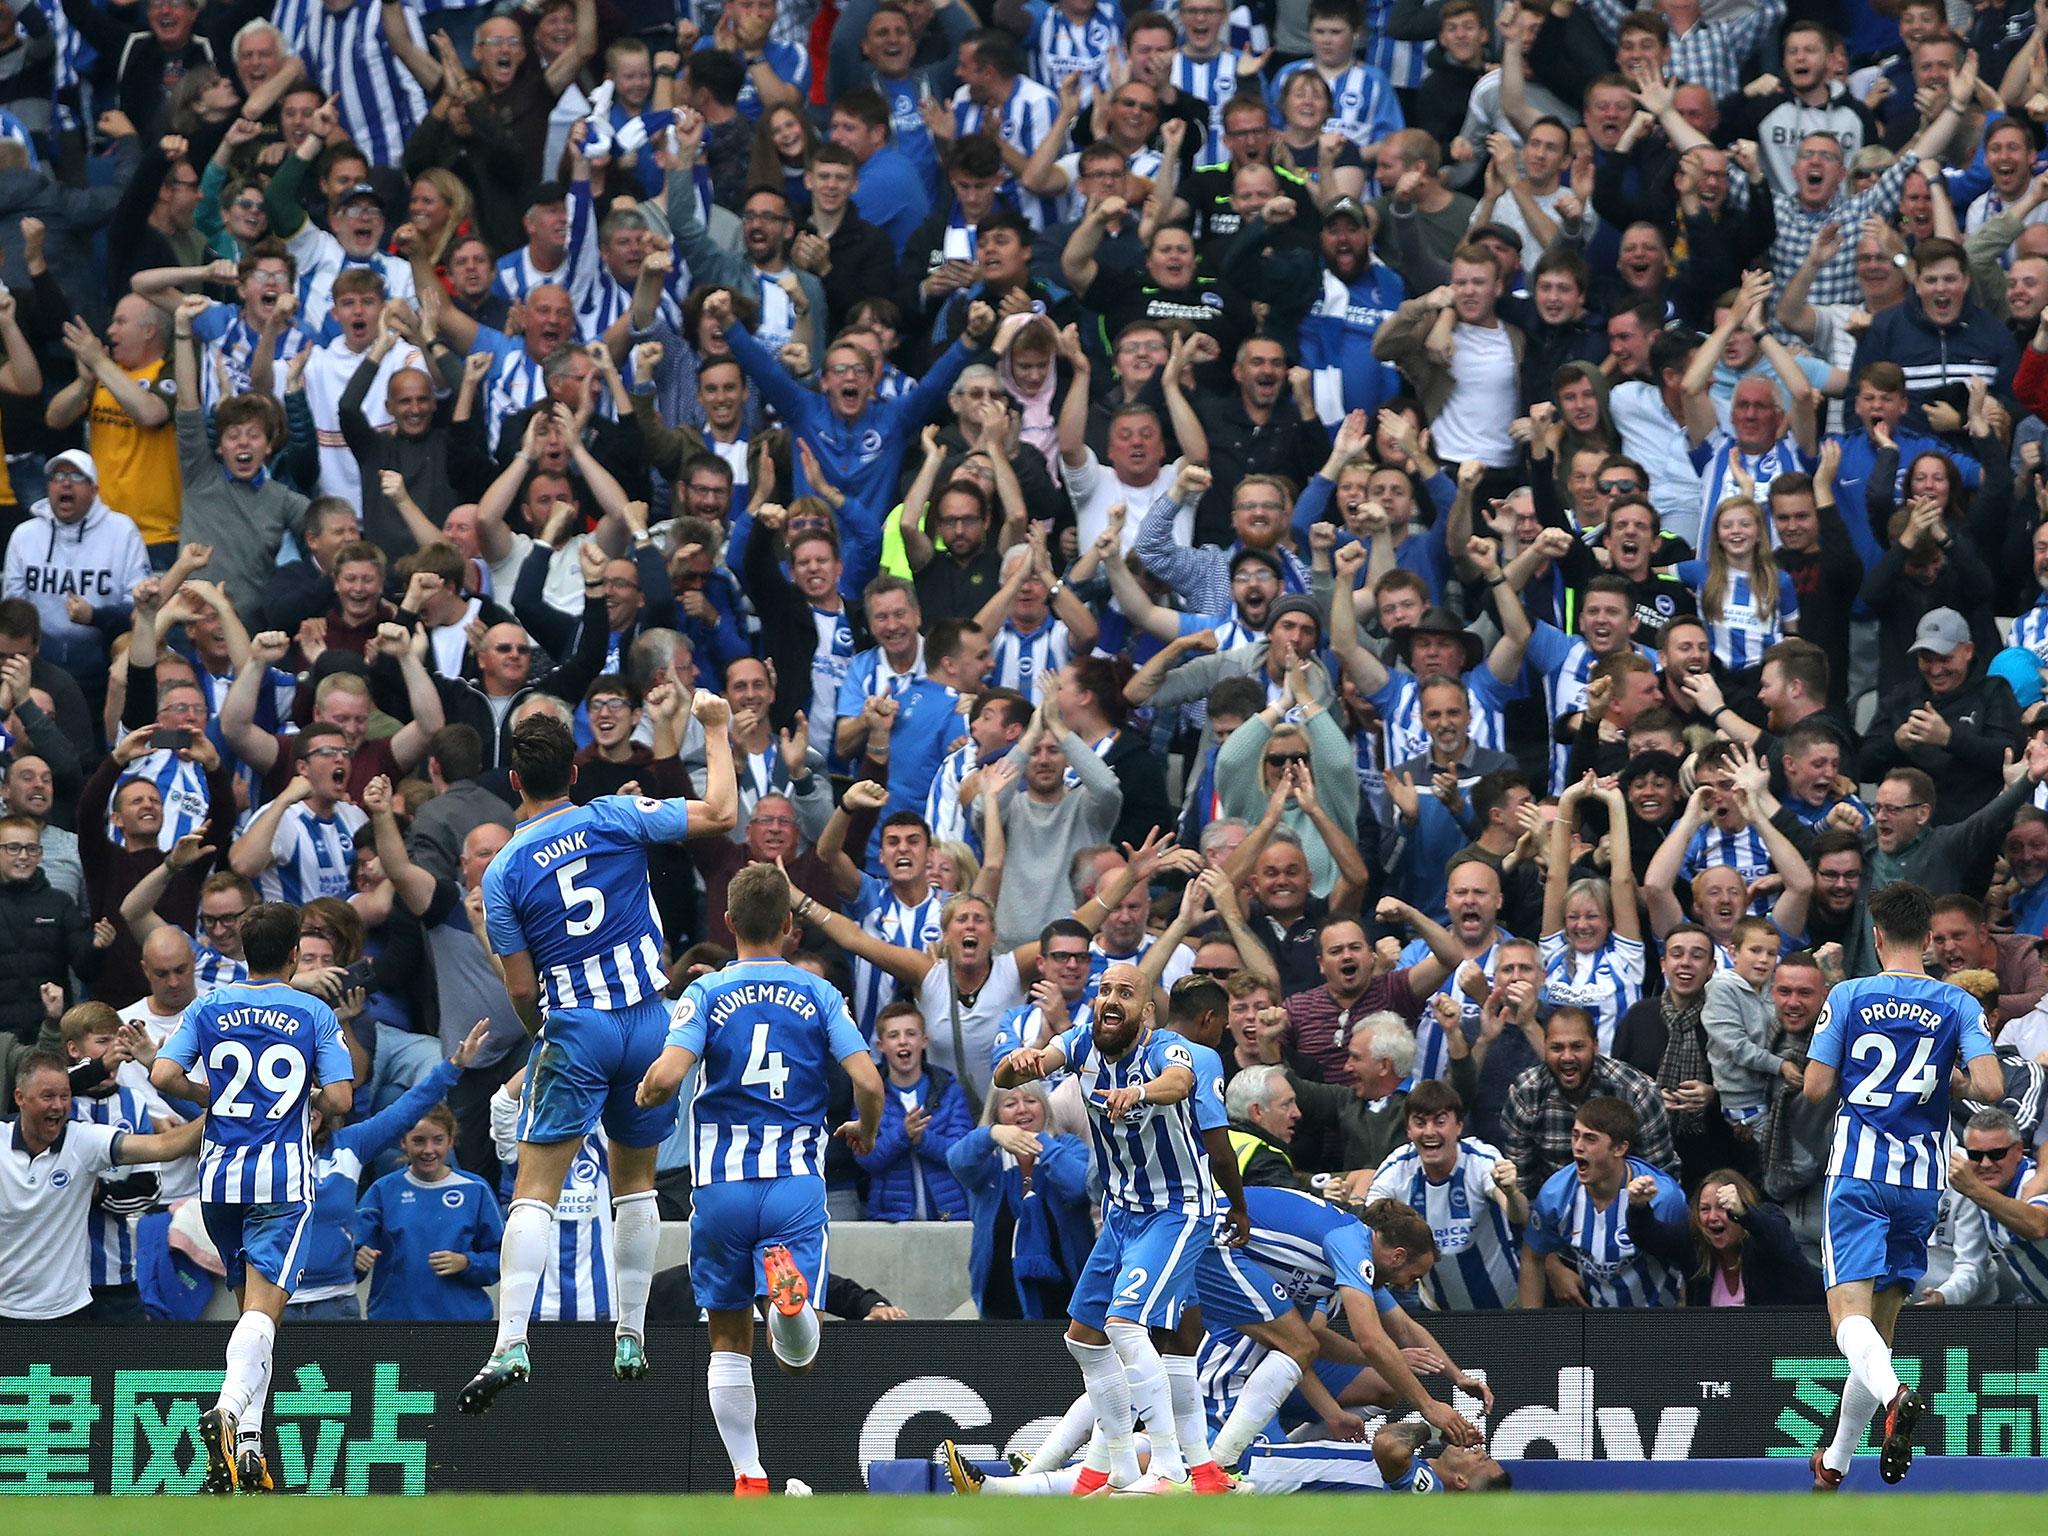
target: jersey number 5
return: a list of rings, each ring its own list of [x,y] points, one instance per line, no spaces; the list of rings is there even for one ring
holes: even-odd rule
[[[218,1041],[206,1060],[210,1077],[218,1082],[220,1074],[226,1074],[225,1084],[213,1095],[208,1113],[225,1118],[248,1119],[255,1113],[255,1106],[241,1096],[253,1075],[261,1086],[275,1095],[275,1101],[266,1112],[266,1119],[281,1119],[295,1107],[308,1076],[304,1056],[282,1043],[270,1045],[254,1057],[247,1046],[236,1040]]]
[[[748,1087],[766,1084],[770,1100],[784,1099],[786,1086],[790,1073],[782,1052],[767,1050],[770,1024],[764,1022],[756,1024],[751,1042],[749,1057],[741,1082]]]
[[[584,937],[595,931],[603,922],[606,909],[604,893],[600,888],[578,886],[575,879],[587,870],[588,859],[578,859],[561,866],[555,872],[559,891],[566,913],[573,914],[578,907],[587,909],[581,918],[569,914],[566,919],[566,931],[572,937]]]
[[[1931,1098],[1938,1084],[1938,1075],[1930,1061],[1935,1044],[1934,1037],[1922,1037],[1917,1042],[1912,1056],[1895,1083],[1886,1084],[1898,1062],[1897,1049],[1887,1036],[1877,1033],[1867,1033],[1858,1037],[1850,1047],[1849,1056],[1856,1061],[1870,1060],[1875,1064],[1848,1097],[1849,1102],[1865,1107],[1880,1108],[1891,1104],[1902,1095],[1922,1103]]]

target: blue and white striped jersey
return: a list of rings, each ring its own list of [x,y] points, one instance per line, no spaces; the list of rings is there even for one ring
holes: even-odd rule
[[[922,637],[920,637],[916,656],[909,669],[900,673],[893,670],[879,646],[856,653],[851,659],[840,687],[836,710],[838,717],[859,716],[868,698],[887,697],[900,698],[909,687],[926,676]]]
[[[1591,669],[1604,657],[1594,652],[1582,637],[1568,636],[1546,621],[1535,623],[1525,656],[1523,677],[1539,679],[1545,692],[1549,718],[1554,721],[1581,712],[1585,706]],[[1553,743],[1550,756],[1550,792],[1561,793],[1570,753],[1569,744]],[[1649,647],[1634,643],[1633,650],[1661,670],[1661,656]]]
[[[1196,155],[1197,164],[1203,166],[1227,166],[1230,162],[1229,149],[1222,132],[1223,109],[1237,94],[1239,87],[1235,53],[1227,47],[1212,59],[1193,59],[1184,50],[1175,53],[1170,66],[1170,79],[1174,89],[1206,104],[1208,108],[1208,124],[1204,140]]]
[[[2012,623],[2007,644],[2011,646],[2031,651],[2044,662],[2048,662],[2048,593],[2044,595],[2035,605],[2015,618]]]
[[[997,115],[997,130],[1002,140],[1029,159],[1044,140],[1059,112],[1057,95],[1029,77],[1018,77],[1011,96]],[[1058,200],[1022,192],[1006,174],[1002,188],[1013,195],[1021,212],[1036,231],[1059,221]],[[982,132],[987,112],[972,100],[967,86],[962,85],[952,99],[956,137]]]
[[[1354,1215],[1302,1191],[1279,1186],[1254,1186],[1245,1191],[1252,1233],[1244,1252],[1264,1267],[1284,1286],[1295,1305],[1307,1312],[1332,1299],[1340,1286],[1374,1296],[1377,1287],[1370,1232]]]
[[[1114,963],[1141,964],[1159,939],[1158,935],[1147,933],[1140,940],[1136,948],[1128,953],[1110,952],[1099,933],[1090,945],[1090,973],[1083,994],[1085,1000],[1092,1004],[1104,973]],[[1163,967],[1160,985],[1170,990],[1175,983],[1192,972],[1194,950],[1181,945]]]
[[[1353,410],[1365,410],[1371,415],[1402,390],[1399,371],[1372,356],[1372,342],[1379,328],[1392,317],[1407,296],[1405,282],[1389,267],[1375,260],[1357,279],[1347,284],[1330,271],[1323,270],[1321,295],[1302,320],[1300,330],[1302,364],[1310,370],[1318,416],[1332,427]]]
[[[246,960],[228,956],[204,942],[202,937],[194,937],[194,977],[197,994],[202,997],[219,988],[246,982],[248,975]]]
[[[534,1316],[543,1321],[603,1321],[613,1316],[616,1276],[608,1139],[600,1126],[586,1133],[570,1165],[556,1208],[556,1240],[544,1266]],[[516,1173],[520,1100],[502,1088],[490,1101],[492,1138],[501,1162],[501,1198],[509,1202]]]
[[[121,774],[116,787],[138,779],[155,784],[163,802],[163,822],[158,841],[159,848],[167,853],[186,834],[205,832],[210,808],[206,773],[198,763],[185,760],[169,749],[156,749],[134,759]],[[110,803],[106,833],[116,846],[125,846],[125,837],[115,825]]]
[[[1044,1024],[1044,1011],[1036,1004],[1027,1003],[1008,1011],[998,1023],[989,1056],[991,1070],[1013,1051],[1039,1040]],[[1051,1037],[1055,1037],[1073,1028],[1088,1028],[1092,1026],[1093,1012],[1091,1003],[1085,997],[1065,1009],[1063,1013],[1052,1021]],[[1056,1073],[1046,1080],[1049,1085],[1062,1079],[1065,1073]]]
[[[1596,1206],[1574,1165],[1559,1169],[1546,1180],[1533,1203],[1525,1237],[1537,1255],[1564,1254],[1577,1272],[1589,1307],[1674,1307],[1681,1303],[1683,1275],[1650,1255],[1638,1252],[1628,1229],[1629,1181],[1648,1174],[1658,1182],[1651,1206],[1661,1220],[1684,1222],[1687,1208],[1683,1189],[1665,1173],[1643,1160],[1629,1157],[1622,1187],[1603,1210]]]
[[[1439,1248],[1439,1260],[1419,1284],[1423,1301],[1430,1310],[1453,1311],[1505,1308],[1515,1301],[1519,1271],[1519,1248],[1511,1225],[1494,1195],[1493,1171],[1503,1155],[1488,1143],[1467,1136],[1458,1142],[1458,1159],[1446,1180],[1433,1183],[1423,1168],[1419,1151],[1411,1144],[1400,1147],[1382,1163],[1372,1183],[1368,1199],[1395,1198],[1417,1211],[1430,1224]]]
[[[1832,987],[1814,1028],[1807,1060],[1838,1069],[1840,1092],[1827,1174],[1911,1189],[1936,1190],[1946,1187],[1951,1101],[1949,1086],[1952,1071],[1993,1052],[1982,1009],[1967,992],[1926,975],[1890,971],[1846,980]]]
[[[1774,866],[1759,834],[1750,826],[1744,825],[1730,831],[1709,820],[1697,828],[1688,843],[1681,866],[1682,880],[1689,882],[1704,869],[1721,866],[1732,868],[1749,884],[1775,871]]]
[[[494,359],[484,379],[487,442],[497,444],[504,421],[545,398],[547,392],[541,362],[530,355],[523,338],[509,336],[490,327],[478,325],[472,353],[487,353]]]
[[[933,844],[949,841],[965,842],[980,855],[980,840],[974,829],[972,819],[960,803],[959,790],[967,775],[981,766],[978,748],[972,740],[948,754],[941,764],[926,798],[923,813]]]
[[[1411,90],[1423,84],[1427,69],[1427,43],[1396,40],[1388,35],[1395,0],[1366,0],[1363,10],[1366,61],[1383,72],[1397,90]]]
[[[2017,1233],[1986,1211],[1992,1253],[2002,1259],[2019,1289],[2035,1304],[2048,1304],[2048,1240],[2031,1240]],[[2010,1186],[2002,1192],[2032,1207],[2048,1208],[2048,1191],[2026,1198],[2022,1193],[2034,1176],[2037,1165],[2033,1158],[2023,1157],[2017,1174]]]
[[[1332,96],[1332,115],[1326,121],[1322,131],[1340,133],[1357,146],[1372,145],[1405,126],[1405,119],[1391,82],[1381,70],[1369,64],[1354,63],[1333,80],[1324,77]],[[1304,59],[1283,67],[1274,79],[1269,98],[1274,104],[1275,127],[1280,126],[1277,104],[1284,99],[1288,79],[1297,72],[1317,67],[1312,59]]]
[[[1435,1019],[1433,1008],[1425,1006],[1416,1026],[1417,1054],[1412,1076],[1416,1081],[1448,1077],[1449,1057],[1444,1032]],[[1458,1000],[1467,1036],[1477,1038],[1481,1007],[1458,987],[1455,973],[1445,976],[1431,996],[1448,995]],[[1496,941],[1474,960],[1490,984],[1495,974],[1498,940],[1510,936],[1505,929],[1496,927]],[[1430,954],[1427,942],[1416,938],[1405,946],[1397,963],[1401,969],[1417,965]]]
[[[992,647],[993,676],[991,685],[1018,690],[1035,704],[1040,701],[1043,683],[1073,658],[1072,640],[1066,624],[1049,613],[1042,623],[1028,634],[1018,629],[1013,620],[1006,619],[995,635]]]
[[[844,909],[848,917],[882,941],[899,947],[922,951],[941,937],[940,915],[947,894],[932,885],[920,900],[909,904],[897,897],[889,883],[871,875],[863,875],[860,889]],[[856,959],[854,973],[855,1015],[862,1038],[872,1040],[879,1009],[895,995],[895,979],[866,960]]]
[[[262,899],[298,905],[322,896],[346,900],[354,890],[355,838],[369,818],[360,808],[348,803],[337,804],[330,816],[320,817],[303,801],[289,807],[282,813],[272,845],[274,863],[257,881]]]
[[[194,321],[193,332],[206,346],[206,362],[201,371],[205,407],[210,409],[218,405],[219,389],[211,362],[218,357],[235,394],[251,390],[251,371],[260,337],[259,327],[251,325],[239,307],[217,302]],[[276,366],[273,371],[273,390],[281,397],[286,381],[286,364],[313,343],[312,338],[295,324],[287,326],[270,343]]]
[[[527,950],[540,981],[542,1008],[626,1009],[660,996],[667,980],[662,964],[662,928],[648,882],[646,848],[657,843],[681,843],[688,835],[687,801],[602,796],[582,806],[566,805],[521,824],[485,872],[482,885],[491,947],[501,956]]]
[[[1572,949],[1562,931],[1542,936],[1538,946],[1547,972],[1542,997],[1547,1007],[1574,1006],[1586,1009],[1594,1019],[1600,1053],[1609,1053],[1620,1017],[1641,998],[1644,986],[1646,949],[1642,942],[1612,934],[1599,949],[1585,955]]]
[[[190,1004],[158,1051],[190,1074],[199,1066],[210,1090],[199,1156],[200,1198],[217,1203],[311,1202],[314,1193],[309,1110],[313,1091],[323,1084],[351,1080],[352,1066],[336,1015],[326,1003],[276,980],[223,986]]]
[[[1115,0],[1095,0],[1089,15],[1078,23],[1058,4],[1047,7],[1032,39],[1030,71],[1034,79],[1057,95],[1067,77],[1081,76],[1081,101],[1084,108],[1092,102],[1096,93],[1112,91],[1110,58],[1122,39],[1122,20]]]
[[[820,978],[779,960],[739,960],[692,983],[675,1009],[666,1044],[693,1051],[701,1064],[689,1113],[693,1181],[698,1185],[800,1176],[823,1177],[827,1139],[831,1064],[867,1051],[839,992]]]
[[[546,285],[560,286],[574,294],[572,264],[566,254],[562,263],[553,270],[543,271],[533,261],[529,246],[523,246],[496,260],[493,290],[509,300],[524,300],[534,288]]]
[[[1170,1031],[1147,1027],[1126,1053],[1112,1062],[1103,1056],[1093,1040],[1091,1027],[1074,1026],[1054,1042],[1083,1089],[1104,1200],[1140,1214],[1167,1211],[1213,1217],[1216,1206],[1202,1134],[1205,1130],[1225,1127],[1221,1061],[1215,1052]],[[1188,1097],[1172,1105],[1140,1105],[1114,1123],[1103,1110],[1103,1096],[1115,1088],[1148,1084],[1176,1065],[1194,1074],[1195,1087]]]
[[[1370,700],[1380,717],[1385,744],[1384,764],[1399,765],[1431,751],[1431,740],[1421,720],[1419,679],[1407,670],[1390,671],[1387,682]],[[1476,746],[1491,751],[1506,751],[1505,706],[1517,696],[1513,689],[1500,683],[1485,663],[1464,673],[1470,721],[1469,732]]]
[[[379,251],[359,260],[349,256],[337,238],[308,219],[286,242],[297,268],[298,324],[325,345],[341,337],[340,325],[331,318],[333,280],[346,267],[359,267],[376,272],[382,280],[386,299],[417,297],[410,266],[403,260]],[[366,411],[382,405],[383,395],[374,385],[366,403]],[[352,363],[360,363],[360,354],[351,354]]]
[[[132,1217],[112,1212],[95,1203],[88,1216],[89,1283],[95,1287],[133,1284],[135,1280],[135,1229]],[[123,1083],[107,1096],[73,1095],[70,1119],[130,1133],[150,1133],[155,1129],[143,1089]],[[126,1077],[131,1064],[119,1074]]]
[[[276,21],[287,38],[289,51],[299,54],[322,90],[338,98],[340,124],[373,165],[401,166],[407,141],[427,115],[428,103],[418,83],[396,56],[385,37],[379,0],[354,0],[338,11],[311,1],[282,5]],[[413,46],[425,50],[426,42],[416,9],[401,7]],[[288,9],[293,26],[286,27]]]
[[[1818,462],[1804,454],[1790,433],[1758,455],[1746,454],[1729,434],[1718,429],[1704,444],[1692,450],[1692,460],[1702,482],[1701,521],[1696,544],[1701,550],[1710,547],[1714,514],[1723,502],[1743,495],[1732,471],[1739,466],[1755,483],[1755,498],[1760,505],[1768,505],[1769,485],[1780,474],[1811,473]],[[1777,539],[1773,528],[1773,547]]]
[[[1763,651],[1786,636],[1788,622],[1798,619],[1797,593],[1788,574],[1778,572],[1776,606],[1768,616],[1762,613],[1750,575],[1743,572],[1730,572],[1719,615],[1708,614],[1704,599],[1708,563],[1703,560],[1682,561],[1677,568],[1677,576],[1701,598],[1701,616],[1708,630],[1714,656],[1724,667],[1738,672],[1761,667]]]

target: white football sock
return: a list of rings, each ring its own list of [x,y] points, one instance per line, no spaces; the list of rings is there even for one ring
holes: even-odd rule
[[[259,1312],[245,1312],[239,1320],[226,1347],[226,1369],[216,1408],[238,1420],[261,1385],[268,1377],[276,1329],[270,1318]]]
[[[1206,1414],[1197,1380],[1195,1359],[1189,1356],[1165,1355],[1162,1362],[1168,1381],[1177,1441],[1182,1458],[1190,1468],[1209,1464],[1213,1457],[1208,1441]]]
[[[1072,1404],[1027,1463],[1024,1472],[1035,1473],[1051,1471],[1065,1466],[1088,1440],[1094,1430],[1096,1422],[1094,1405],[1085,1390]]]
[[[1010,1477],[990,1477],[983,1484],[983,1493],[1001,1496],[1070,1496],[1080,1476],[1080,1466],[1074,1466],[1043,1473],[1025,1473]]]
[[[1110,1346],[1083,1343],[1067,1336],[1066,1346],[1081,1368],[1088,1395],[1094,1405],[1112,1482],[1122,1487],[1136,1481],[1139,1473],[1133,1442],[1133,1402],[1130,1386],[1116,1350]]]
[[[1083,1459],[1083,1466],[1090,1471],[1106,1474],[1111,1470],[1112,1460],[1109,1452],[1107,1439],[1098,1423],[1092,1432]]]
[[[756,1398],[749,1356],[726,1351],[712,1351],[707,1364],[708,1396],[718,1431],[737,1477],[766,1478],[759,1455],[755,1424]]]
[[[1852,1374],[1845,1382],[1834,1436],[1823,1452],[1822,1464],[1830,1470],[1845,1473],[1850,1469],[1853,1459],[1873,1416],[1882,1407]]]
[[[1881,1408],[1887,1407],[1899,1391],[1901,1383],[1893,1364],[1891,1350],[1868,1317],[1853,1315],[1843,1318],[1836,1332],[1837,1345],[1849,1363],[1852,1375]]]
[[[1301,1368],[1292,1357],[1276,1350],[1267,1353],[1250,1374],[1231,1411],[1213,1441],[1214,1458],[1225,1468],[1236,1468],[1253,1442],[1271,1421],[1303,1377]]]
[[[661,1229],[656,1193],[652,1189],[619,1197],[613,1203],[613,1242],[617,1280],[618,1302],[617,1334],[644,1340],[645,1319]]]
[[[1134,1413],[1142,1420],[1153,1444],[1149,1471],[1178,1482],[1188,1475],[1175,1432],[1173,1402],[1164,1364],[1145,1327],[1134,1323],[1112,1320],[1107,1329],[1116,1355],[1122,1361]]]
[[[521,1199],[513,1201],[507,1215],[502,1236],[499,1293],[499,1323],[494,1353],[525,1341],[533,1307],[554,1235],[555,1210],[541,1201]]]
[[[273,1360],[267,1357],[263,1363],[263,1373],[261,1379],[238,1418],[238,1439],[260,1439],[272,1380]]]
[[[786,1315],[771,1304],[768,1310],[767,1326],[771,1347],[777,1358],[790,1367],[800,1369],[810,1364],[818,1353],[820,1342],[820,1320],[815,1308],[808,1303],[796,1314]]]

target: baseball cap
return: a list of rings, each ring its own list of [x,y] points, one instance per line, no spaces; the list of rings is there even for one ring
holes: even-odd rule
[[[381,209],[382,201],[375,187],[366,182],[360,182],[350,186],[339,199],[336,204],[337,208],[344,208],[356,201],[366,199],[376,202]]]
[[[1518,251],[1524,249],[1524,240],[1519,232],[1497,221],[1489,221],[1473,227],[1468,231],[1467,238],[1474,241],[1487,237],[1494,238]]]
[[[1230,560],[1228,566],[1229,574],[1234,577],[1239,567],[1248,561],[1258,563],[1269,569],[1276,579],[1284,580],[1285,572],[1280,559],[1270,550],[1254,548],[1245,548],[1238,551]]]
[[[57,454],[48,460],[46,473],[61,467],[68,467],[81,474],[97,486],[99,479],[97,468],[92,458],[85,451],[73,449]]]
[[[1961,614],[1952,608],[1943,607],[1928,611],[1919,621],[1908,654],[1923,653],[1947,655],[1973,639],[1968,624]]]
[[[525,208],[528,209],[566,202],[568,194],[564,185],[558,181],[543,181],[535,186],[528,195],[525,201]]]
[[[1322,211],[1322,221],[1326,223],[1339,218],[1349,218],[1358,223],[1362,228],[1367,225],[1368,219],[1364,208],[1358,199],[1347,195],[1336,199]]]

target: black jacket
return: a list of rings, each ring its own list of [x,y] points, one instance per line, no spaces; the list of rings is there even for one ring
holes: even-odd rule
[[[1123,791],[1122,810],[1110,840],[1119,844],[1141,845],[1155,828],[1171,830],[1176,822],[1175,810],[1167,795],[1163,758],[1151,750],[1148,740],[1140,733],[1127,728],[1121,730],[1102,761],[1116,774]]]
[[[483,741],[485,767],[496,767],[502,763],[509,742],[510,726],[519,701],[537,691],[553,694],[575,708],[604,665],[608,641],[606,605],[602,596],[587,598],[576,652],[512,696],[513,705],[498,716],[481,687],[463,678],[435,677],[441,695],[447,724],[468,724],[477,730]]]
[[[87,980],[99,972],[101,952],[92,946],[92,929],[69,896],[52,887],[46,875],[38,868],[27,881],[0,883],[0,1027],[25,1043],[34,1041],[46,1017],[39,990],[46,981],[66,987],[73,971]]]
[[[826,292],[830,323],[828,334],[836,334],[852,307],[863,299],[887,296],[895,286],[897,262],[892,241],[882,229],[862,218],[849,206],[836,231],[827,238],[831,270],[820,279]],[[811,233],[818,232],[808,219],[802,228]]]
[[[812,667],[817,645],[817,631],[810,604],[782,570],[780,540],[757,525],[747,542],[742,564],[746,589],[761,623],[760,636],[778,684],[770,718],[778,729],[789,728],[798,710],[809,710],[812,700]],[[843,617],[852,630],[852,650],[857,653],[871,645],[860,603],[844,602]]]
[[[2003,754],[2017,748],[2021,739],[2019,706],[2005,680],[1980,672],[1947,698],[1936,700],[1919,677],[1886,692],[1856,760],[1857,777],[1874,782],[1895,767],[1917,767],[1928,773],[1939,787],[1931,825],[1958,823],[1999,795],[2004,788]],[[1951,727],[1951,740],[1944,746],[1900,747],[1894,734],[1916,708],[1932,706]]]
[[[1737,1219],[1745,1234],[1741,1267],[1745,1306],[1774,1305],[1817,1305],[1824,1299],[1821,1275],[1805,1257],[1782,1210],[1774,1204],[1746,1206]],[[1686,1307],[1704,1307],[1712,1304],[1712,1271],[1704,1275],[1687,1273],[1684,1297]]]

